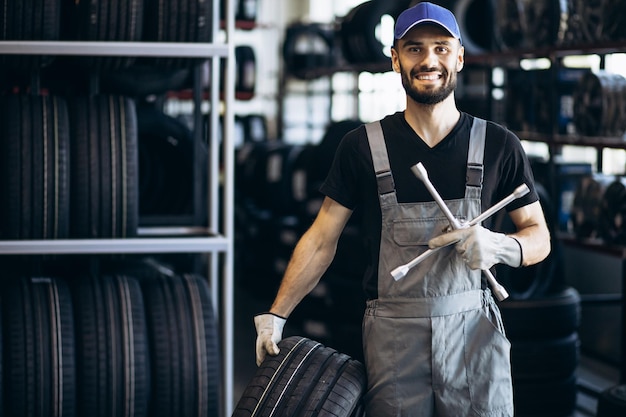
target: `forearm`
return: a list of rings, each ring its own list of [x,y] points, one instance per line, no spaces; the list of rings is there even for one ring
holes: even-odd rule
[[[522,249],[522,266],[529,266],[540,262],[547,257],[551,250],[550,234],[546,228],[539,225],[534,225],[525,228],[515,233],[509,234],[509,236],[515,238],[519,243]]]
[[[518,241],[522,249],[522,265],[527,266],[535,264],[545,259],[551,251],[550,235],[540,203],[538,201],[513,211],[509,214],[518,231],[509,235]]]
[[[270,310],[273,313],[283,317],[288,317],[305,296],[317,285],[320,279],[332,261],[336,251],[336,244],[322,245],[316,237],[314,231],[308,231],[299,242],[296,246],[280,285],[277,295]]]

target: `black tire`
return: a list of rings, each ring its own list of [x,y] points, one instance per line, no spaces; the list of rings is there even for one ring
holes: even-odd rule
[[[562,262],[562,250],[560,241],[556,240],[552,242],[552,249],[549,255],[542,261],[534,265],[518,268],[513,268],[505,264],[496,265],[497,278],[510,294],[511,299],[520,300],[542,297],[552,292],[552,290],[562,284],[563,279]],[[536,182],[535,186],[543,212],[547,220],[549,232],[554,235],[556,228],[551,219],[554,212],[552,200],[544,186]],[[513,233],[517,230],[504,208],[497,213],[494,219],[494,230],[506,233]]]
[[[253,47],[248,45],[239,45],[235,47],[235,61],[236,65],[235,80],[235,90],[237,99],[242,100],[249,100],[253,98],[256,90],[257,76],[257,64],[256,53]],[[225,65],[225,61],[221,62]]]
[[[243,124],[243,142],[262,142],[268,140],[268,123],[265,114],[250,114],[243,116],[238,116]]]
[[[534,380],[530,381],[513,381],[515,412],[515,417],[570,417],[576,408],[576,398],[577,392],[576,381],[576,377],[573,375],[568,377],[559,379]]]
[[[294,146],[281,141],[269,141],[265,142],[254,143],[250,142],[244,146],[238,156],[237,186],[243,197],[255,206],[260,208],[269,209],[274,206],[275,196],[268,192],[270,185],[279,182],[284,178],[282,162]]]
[[[312,340],[298,336],[284,338],[279,344],[280,352],[277,356],[267,356],[244,391],[233,413],[233,417],[254,417],[279,416],[302,417],[324,416],[345,417],[350,416],[359,417],[363,415],[361,397],[366,387],[366,378],[363,364],[345,355]]]
[[[562,338],[553,338],[542,340],[519,340],[512,343],[511,354],[512,375],[514,379],[520,380],[541,379],[554,379],[566,377],[572,375],[577,367],[579,359],[579,354],[580,342],[577,331],[570,335]]]
[[[69,98],[72,160],[70,180],[72,190],[70,207],[72,220],[70,234],[75,238],[115,238],[132,237],[137,234],[138,222],[138,141],[136,113],[134,101],[122,96],[104,95]]]
[[[457,19],[462,38],[462,42],[465,49],[465,53],[469,55],[485,53],[493,49],[494,7],[495,9],[494,0],[441,0],[436,3],[447,8],[453,12]]]
[[[315,70],[332,67],[335,63],[333,46],[334,46],[333,32],[319,23],[302,23],[298,22],[287,27],[284,41],[282,49],[282,55],[285,65],[285,71],[299,79],[315,78]]]
[[[340,29],[341,43],[341,49],[346,60],[350,63],[358,64],[361,63],[379,63],[390,62],[390,52],[385,50],[389,46],[383,44],[381,39],[376,36],[380,32],[377,28],[381,22],[381,18],[386,15],[390,15],[395,19],[404,9],[408,2],[402,1],[398,4],[396,2],[369,0],[354,7],[342,20]]]
[[[4,412],[7,417],[33,417],[37,416],[60,417],[73,417],[76,412],[76,387],[74,345],[74,327],[70,292],[65,282],[59,279],[46,277],[30,278],[21,278],[5,277],[3,292],[3,326],[5,346],[4,351]]]
[[[143,40],[155,42],[188,42],[193,43],[197,42],[208,43],[212,41],[212,20],[213,2],[204,0],[144,0],[144,27]],[[145,58],[140,60],[141,62],[167,68],[189,68],[206,61],[206,59],[180,58],[169,58]]]
[[[66,104],[63,99],[53,96],[8,95],[0,98],[0,193],[3,203],[0,207],[0,236],[4,239],[54,239],[67,238],[69,234],[69,151],[69,125]]]
[[[507,336],[513,341],[567,337],[577,330],[580,323],[581,308],[580,303],[580,296],[577,290],[568,286],[561,291],[535,299],[521,300],[505,300],[499,304]]]
[[[150,95],[159,95],[164,94],[169,91],[175,91],[183,89],[189,78],[190,70],[185,68],[177,69],[171,69],[142,65],[135,65],[130,67],[106,72],[100,75],[102,93],[109,94],[116,94],[137,97],[135,98],[142,99]]]
[[[0,8],[0,40],[12,40],[21,41],[40,40],[45,41],[60,40],[61,0],[33,0],[9,1],[5,0]],[[55,60],[55,56],[51,55],[0,55],[0,68],[8,69],[19,76],[49,65]]]
[[[494,37],[497,47],[501,50],[513,50],[537,48],[556,45],[564,36],[563,25],[567,15],[567,7],[566,2],[547,0],[528,2],[523,2],[503,0],[498,0],[494,6],[495,14],[494,22],[495,24]]]
[[[181,276],[158,273],[156,276],[142,278],[142,287],[147,314],[148,332],[150,342],[152,386],[149,415],[153,417],[190,416],[209,417],[218,415],[220,377],[217,329],[207,279],[199,276],[186,274]]]
[[[83,41],[141,41],[143,21],[143,6],[144,0],[90,0],[86,1],[64,1],[64,26],[68,31],[65,36],[68,40]],[[77,65],[83,68],[104,71],[127,67],[135,63],[135,57],[88,57],[68,57],[64,59],[68,65]]]
[[[613,182],[608,185],[603,193],[598,220],[598,224],[599,234],[606,245],[622,245],[626,244],[626,231],[623,225],[623,219],[626,218],[626,178],[616,178]]]
[[[150,382],[149,375],[148,347],[146,321],[143,299],[138,282],[132,278],[120,275],[97,277],[77,277],[76,283],[72,286],[74,298],[77,356],[78,400],[78,411],[80,415],[97,417],[128,416],[142,417],[147,415]]]
[[[600,208],[602,205],[603,196],[606,189],[615,179],[616,176],[598,173],[582,177],[579,181],[575,191],[571,209],[571,218],[574,235],[580,239],[592,238],[599,237],[600,223]]]
[[[194,152],[193,133],[183,123],[152,106],[142,105],[137,108],[138,133],[139,147],[139,212],[141,216],[156,215],[162,216],[177,215],[190,215],[193,209],[194,195],[194,180],[200,183],[201,179],[194,179]],[[207,159],[206,149],[203,145],[203,160],[201,173],[206,171]]]
[[[623,417],[626,413],[626,385],[618,385],[609,388],[602,392],[598,400],[597,417]]]

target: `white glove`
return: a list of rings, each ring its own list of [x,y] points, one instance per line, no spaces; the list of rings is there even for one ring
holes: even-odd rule
[[[519,267],[522,263],[522,251],[521,246],[517,240],[504,234],[491,231],[479,225],[475,225],[468,228],[454,230],[436,237],[429,241],[429,247],[433,249],[451,244],[456,242],[455,246],[456,250],[471,269],[475,269],[486,270],[499,263],[503,263],[513,267]]]
[[[257,333],[256,344],[256,360],[257,366],[260,366],[268,353],[273,356],[277,355],[280,351],[277,345],[282,339],[283,328],[286,322],[286,319],[272,313],[262,313],[254,317],[254,321]]]

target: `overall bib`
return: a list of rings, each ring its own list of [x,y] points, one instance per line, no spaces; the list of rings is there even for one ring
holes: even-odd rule
[[[442,233],[450,225],[436,202],[414,203],[398,203],[382,131],[379,121],[366,125],[377,180],[382,217],[382,227],[378,276],[378,299],[368,301],[363,322],[364,353],[368,378],[368,391],[365,397],[367,417],[456,417],[473,416],[506,417],[513,416],[513,398],[510,368],[510,343],[505,336],[500,314],[489,289],[481,289],[481,271],[470,269],[456,252],[453,245],[440,249],[414,268],[403,278],[395,281],[390,272],[396,267],[406,263],[428,249],[428,240]],[[482,175],[486,122],[475,117],[470,136],[465,197],[445,202],[458,219],[470,220],[481,213]]]

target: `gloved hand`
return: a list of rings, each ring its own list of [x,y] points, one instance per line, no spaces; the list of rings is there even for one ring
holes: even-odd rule
[[[260,366],[268,353],[273,356],[277,355],[280,351],[277,345],[282,339],[283,328],[286,322],[286,319],[272,313],[262,313],[254,317],[254,321],[257,333],[256,344],[256,360],[257,366]]]
[[[522,262],[522,253],[521,246],[516,239],[501,233],[491,231],[479,225],[475,225],[468,228],[459,229],[448,232],[434,238],[429,241],[429,248],[433,249],[451,244],[456,242],[455,249],[462,257],[471,269],[475,269],[486,270],[499,263],[503,263],[515,267],[521,266]]]

